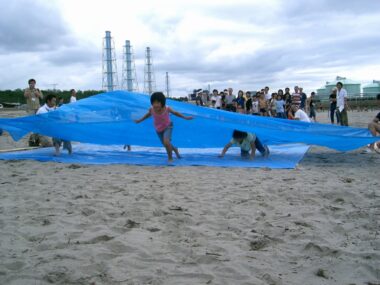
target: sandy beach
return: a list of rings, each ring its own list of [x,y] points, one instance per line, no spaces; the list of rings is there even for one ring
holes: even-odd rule
[[[250,169],[205,167],[151,167],[120,165],[98,166],[73,164],[45,163],[34,161],[0,161],[0,284],[112,284],[271,284],[344,284],[369,285],[380,284],[380,179],[377,171],[380,164],[380,154],[367,152],[365,147],[351,152],[343,153],[319,147],[312,147],[295,170]],[[378,111],[364,112],[353,111],[348,113],[350,126],[366,127]],[[0,136],[0,149],[26,147],[26,138],[16,143],[6,133]],[[20,116],[20,112],[1,110],[0,117]],[[325,113],[317,113],[317,120],[327,123],[329,119]]]

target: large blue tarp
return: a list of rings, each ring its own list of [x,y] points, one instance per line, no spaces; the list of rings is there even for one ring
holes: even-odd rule
[[[105,146],[89,144],[73,144],[73,154],[68,156],[67,151],[62,151],[60,156],[54,156],[54,148],[43,148],[26,151],[18,151],[14,152],[0,153],[0,160],[35,160],[43,162],[51,162],[98,165],[121,164],[152,166],[167,166],[167,156],[164,147],[150,147],[132,146],[132,151],[123,150],[123,146]],[[266,158],[257,153],[255,160],[241,159],[240,154],[240,149],[236,147],[231,149],[222,159],[217,156],[221,153],[221,148],[208,148],[196,149],[192,148],[180,149],[181,153],[182,159],[176,159],[169,165],[174,166],[201,166],[224,167],[255,168],[270,168],[275,169],[290,168],[295,168],[310,146],[295,144],[291,145],[270,146],[271,152],[270,157]]]
[[[97,95],[65,105],[54,111],[45,114],[16,118],[0,118],[0,129],[7,130],[16,141],[31,131],[52,137],[73,141],[105,145],[122,145],[126,144],[155,147],[161,145],[153,126],[152,117],[137,125],[133,120],[141,117],[147,112],[150,106],[150,97],[144,94],[122,91],[115,91]],[[367,129],[346,127],[273,118],[255,116],[228,112],[220,110],[197,106],[168,99],[166,104],[182,114],[194,116],[194,120],[184,120],[175,116],[170,115],[174,124],[173,139],[173,145],[183,148],[221,148],[228,142],[234,129],[256,133],[259,138],[266,144],[274,145],[294,143],[303,143],[309,145],[318,145],[342,151],[348,151],[361,147],[377,140],[371,135]]]

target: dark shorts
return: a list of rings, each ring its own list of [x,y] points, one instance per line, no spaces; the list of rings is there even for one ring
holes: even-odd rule
[[[263,113],[267,113],[267,110],[264,108],[260,108],[260,112]]]
[[[266,157],[268,156],[270,152],[268,147],[266,145],[262,144],[262,143],[256,136],[255,145],[256,148],[261,154],[262,155]],[[249,156],[250,155],[250,151],[244,150],[241,149],[241,157],[245,158]]]
[[[309,117],[313,118],[314,117],[315,119],[316,115],[315,108],[313,107],[314,108],[310,108],[310,112]]]
[[[235,109],[235,108],[233,104],[226,104],[226,111],[233,111],[234,113]]]

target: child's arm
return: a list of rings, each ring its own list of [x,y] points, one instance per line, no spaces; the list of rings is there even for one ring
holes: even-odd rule
[[[224,156],[227,151],[232,145],[232,144],[230,141],[228,144],[227,143],[219,156],[221,158]]]
[[[191,116],[185,116],[182,114],[178,112],[173,110],[174,109],[168,108],[168,111],[178,117],[182,118],[186,120],[190,120],[194,118]]]
[[[151,116],[151,112],[149,110],[144,116],[139,119],[133,121],[136,123],[139,123],[148,118]]]

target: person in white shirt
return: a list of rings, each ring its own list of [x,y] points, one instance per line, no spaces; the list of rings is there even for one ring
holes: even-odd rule
[[[294,116],[294,120],[297,120],[305,122],[311,122],[311,121],[307,114],[301,109],[299,105],[292,105],[291,107],[293,112],[295,112]]]
[[[52,111],[56,109],[56,96],[52,94],[49,94],[46,98],[46,103],[37,110],[36,114],[43,114]]]
[[[222,94],[221,96],[222,91],[220,94],[216,95],[216,99],[215,108],[217,109],[221,109],[222,107]]]
[[[342,89],[343,85],[342,82],[337,82],[336,86],[337,88],[336,94],[337,100],[337,107],[336,111],[338,115],[340,122],[341,125],[344,126],[348,126],[347,106],[347,92],[343,87]]]
[[[43,106],[39,108],[36,114],[37,115],[44,114],[53,111],[57,109],[56,104],[56,96],[53,94],[49,94],[46,98],[46,102]],[[57,138],[52,138],[53,144],[55,148],[55,156],[59,156],[60,154],[60,147],[63,142],[63,149],[67,149],[69,154],[72,154],[72,149],[71,142]],[[41,143],[41,145],[43,141],[48,140],[46,136],[43,136],[39,135],[39,138]]]
[[[36,110],[36,115],[47,113],[51,111],[55,110],[56,100],[56,99],[55,95],[51,94],[50,94],[45,98],[46,102],[43,106],[39,107],[37,111]],[[54,146],[50,138],[46,136],[39,134],[35,133],[37,134],[32,134],[31,138],[28,140],[33,140],[33,145],[44,147],[50,147]]]
[[[77,101],[76,94],[76,93],[75,89],[71,89],[70,92],[71,92],[70,103],[72,103]]]
[[[216,108],[216,104],[218,95],[218,90],[216,89],[214,89],[211,96],[211,106],[212,108]]]
[[[258,95],[259,97],[258,91],[254,97],[253,95],[252,102],[252,115],[256,115],[258,116],[260,115],[259,108]]]
[[[269,92],[269,88],[267,85],[264,89],[265,100],[270,101],[272,98],[272,96]]]

